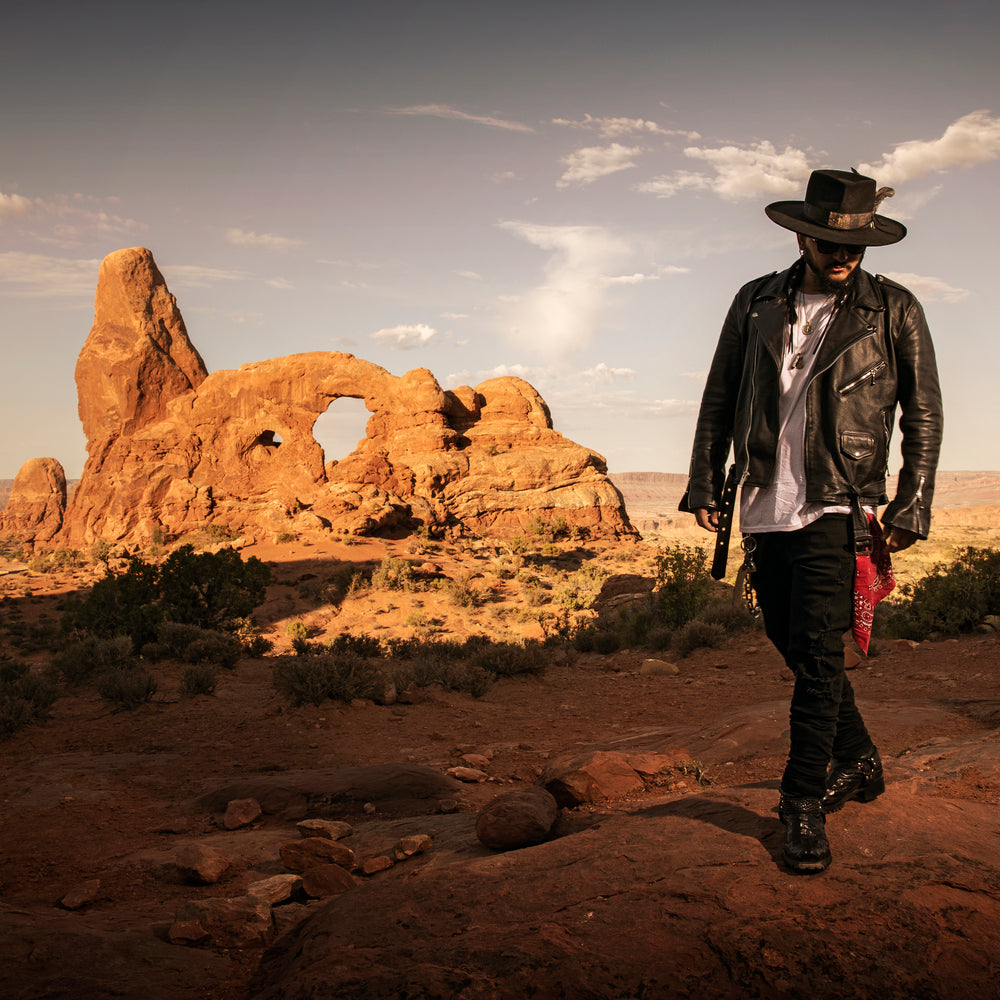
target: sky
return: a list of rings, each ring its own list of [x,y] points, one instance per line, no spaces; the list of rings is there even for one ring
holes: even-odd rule
[[[119,247],[149,247],[210,371],[305,351],[347,351],[394,373],[429,368],[446,390],[510,374],[530,381],[548,401],[556,430],[606,457],[610,471],[686,472],[700,394],[725,312],[742,283],[792,263],[796,238],[764,217],[767,202],[801,198],[811,169],[856,167],[897,192],[879,210],[910,229],[902,244],[870,250],[863,266],[906,284],[922,301],[936,346],[946,406],[942,470],[1000,470],[999,343],[995,322],[1000,211],[1000,4],[985,0],[800,3],[562,2],[247,2],[174,0],[169,4],[44,1],[5,13],[0,50],[0,478],[12,478],[28,458],[54,456],[75,479],[86,458],[73,372],[91,326],[99,261]],[[336,400],[315,426],[328,460],[348,454],[363,435],[367,414],[359,400]]]

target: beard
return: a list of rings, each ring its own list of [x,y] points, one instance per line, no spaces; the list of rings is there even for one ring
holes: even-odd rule
[[[807,267],[824,293],[843,298],[854,287],[861,263],[864,259],[863,251],[858,260],[858,264],[844,279],[834,280],[816,266],[807,253],[804,258]]]

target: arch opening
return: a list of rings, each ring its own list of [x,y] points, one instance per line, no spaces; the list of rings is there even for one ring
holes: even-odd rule
[[[326,411],[319,416],[313,426],[313,437],[322,448],[324,453],[324,465],[338,461],[355,450],[366,435],[367,422],[370,414],[362,398],[340,397],[331,402]]]

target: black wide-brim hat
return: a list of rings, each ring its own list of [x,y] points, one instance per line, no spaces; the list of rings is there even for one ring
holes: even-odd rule
[[[804,201],[785,201],[772,203],[765,208],[766,215],[779,226],[810,237],[844,244],[862,246],[881,246],[893,244],[903,239],[907,231],[901,223],[875,213],[882,200],[895,194],[892,188],[877,189],[875,180],[853,171],[815,170],[810,176]]]

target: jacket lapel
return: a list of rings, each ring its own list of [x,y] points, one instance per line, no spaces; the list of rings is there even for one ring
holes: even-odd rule
[[[838,311],[825,335],[818,352],[813,377],[829,368],[842,353],[854,344],[876,332],[877,313],[884,311],[881,300],[873,286],[873,280],[867,272],[858,271],[855,293],[847,304]]]

